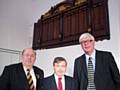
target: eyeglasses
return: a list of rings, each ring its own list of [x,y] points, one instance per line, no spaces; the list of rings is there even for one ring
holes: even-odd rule
[[[86,41],[81,41],[80,44],[90,43],[94,40],[84,40]]]

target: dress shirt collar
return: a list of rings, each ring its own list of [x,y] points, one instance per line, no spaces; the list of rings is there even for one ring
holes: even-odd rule
[[[27,71],[28,72],[26,67],[24,65],[23,68],[25,72],[26,76],[27,75]],[[30,70],[30,74],[33,74],[34,72],[32,67]]]
[[[94,61],[95,60],[95,56],[96,50],[94,50],[92,54],[90,55],[92,56],[86,55],[88,54],[85,54],[86,58],[86,60],[88,60],[90,56]]]
[[[96,50],[94,50],[92,54],[90,55],[92,56],[90,56],[86,54],[85,53],[86,59],[86,64],[88,68],[88,63],[89,57],[93,58],[91,60],[93,64],[93,68],[95,72],[95,68],[96,64],[95,66],[96,61],[95,57],[96,53]]]

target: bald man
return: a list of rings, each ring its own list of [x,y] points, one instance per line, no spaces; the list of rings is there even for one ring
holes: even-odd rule
[[[36,52],[31,48],[27,48],[23,50],[22,53],[21,58],[22,58],[20,63],[10,65],[6,66],[5,67],[2,74],[0,78],[0,90],[43,90],[43,80],[44,74],[43,70],[42,70],[39,68],[35,66],[34,65],[36,58]],[[32,78],[32,85],[30,88],[30,86],[27,79],[27,76],[28,70]]]

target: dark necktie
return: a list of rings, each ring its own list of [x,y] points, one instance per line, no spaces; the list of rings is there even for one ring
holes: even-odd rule
[[[93,58],[89,57],[88,66],[88,85],[87,90],[96,90],[94,82],[94,75],[93,64],[91,60]]]
[[[58,90],[64,90],[62,88],[62,84],[61,79],[63,78],[58,78]]]
[[[28,73],[27,74],[27,78],[30,90],[35,90],[35,88],[33,82],[32,75],[31,77],[30,71],[31,70],[27,69]]]

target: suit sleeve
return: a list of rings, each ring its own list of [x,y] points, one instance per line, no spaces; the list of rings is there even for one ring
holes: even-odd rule
[[[75,60],[74,67],[74,75],[73,75],[75,82],[75,90],[80,90],[79,87],[80,83],[79,78],[80,76],[78,74],[78,60]]]
[[[42,82],[41,87],[42,85],[41,90],[44,90],[43,80],[44,78],[44,72],[42,70]]]
[[[110,64],[109,62],[111,73],[112,78],[113,76],[113,80],[115,84],[116,88],[116,90],[120,90],[120,74],[116,64],[113,56],[111,52],[109,55],[110,59],[109,58],[110,62],[109,60]]]
[[[9,75],[9,70],[7,66],[6,66],[3,71],[2,75],[0,77],[0,89],[3,90],[9,90],[9,84],[10,86],[9,82],[10,77],[9,79],[10,76]]]
[[[40,83],[39,81],[40,90],[44,90],[43,81],[44,77],[44,73],[42,69],[40,72],[41,77],[40,75]]]
[[[73,78],[72,85],[72,90],[76,90],[75,83],[75,82]]]

